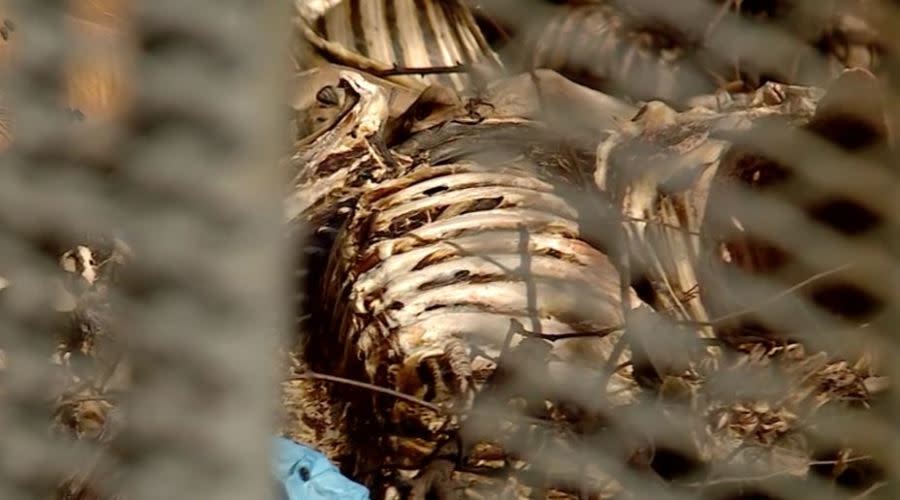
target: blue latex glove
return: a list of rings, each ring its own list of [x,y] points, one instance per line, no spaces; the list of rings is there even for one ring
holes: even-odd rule
[[[291,500],[370,500],[369,492],[364,486],[352,481],[341,474],[338,468],[334,465],[321,453],[287,439],[278,437],[275,442],[276,452],[276,461],[275,468],[276,476],[283,488],[283,499]]]

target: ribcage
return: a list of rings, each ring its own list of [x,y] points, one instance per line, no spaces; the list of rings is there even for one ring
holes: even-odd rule
[[[599,330],[621,322],[617,279],[606,257],[580,239],[576,211],[553,191],[553,186],[538,180],[520,165],[508,164],[496,169],[473,163],[453,163],[444,165],[424,165],[364,196],[336,256],[328,291],[336,293],[335,310],[345,342],[362,346],[369,376],[380,379],[379,368],[402,364],[405,358],[440,358],[452,363],[453,354],[467,354],[469,343],[486,343],[487,353],[496,354],[513,319],[540,333],[574,332],[580,329]],[[461,379],[447,382],[452,396],[471,388],[473,381]],[[528,280],[535,287],[536,303],[528,304]],[[391,361],[378,359],[380,352],[396,351],[397,357]],[[461,375],[470,370],[447,366],[445,372]]]
[[[447,67],[483,62],[497,65],[497,60],[484,38],[469,10],[457,0],[447,1],[425,0],[343,0],[321,8],[319,12],[308,12],[309,22],[315,35],[352,53],[356,60],[371,67],[361,69],[384,68],[416,68]],[[427,83],[439,83],[458,90],[465,90],[470,82],[464,71],[456,73],[404,77]],[[334,62],[352,65],[346,61],[334,60],[335,53],[324,56]]]
[[[557,14],[545,24],[539,24],[529,35],[529,40],[522,54],[522,67],[526,69],[535,68],[553,69],[582,84],[614,94],[628,96],[637,99],[660,99],[670,101],[679,101],[687,97],[706,93],[714,88],[713,80],[688,57],[688,48],[667,37],[633,27],[620,8],[608,3],[556,7]]]
[[[841,8],[817,4],[802,8],[789,2],[733,2],[741,8],[733,12],[732,1],[720,7],[689,1],[690,16],[681,15],[661,3],[648,0],[633,0],[628,2],[580,2],[554,7],[557,13],[545,23],[538,23],[528,34],[529,41],[521,53],[522,67],[554,69],[575,80],[604,91],[643,100],[657,99],[681,104],[689,97],[705,94],[721,87],[737,90],[754,90],[767,81],[807,85],[823,85],[847,68],[861,68],[873,71],[880,71],[885,44],[872,25],[876,8],[853,1],[841,3]],[[766,32],[790,39],[778,51],[750,50],[743,54],[729,53],[725,48],[737,35],[758,39],[755,45],[766,44]]]
[[[496,369],[502,350],[514,350],[525,341],[547,345],[547,362],[529,368],[535,373],[547,372],[549,378],[519,388],[550,400],[567,397],[579,402],[567,380],[577,373],[600,374],[606,367],[624,319],[618,275],[607,257],[583,238],[579,214],[525,145],[535,146],[543,132],[537,124],[510,119],[444,126],[388,151],[374,148],[342,164],[357,172],[377,171],[354,195],[346,183],[334,183],[336,196],[321,196],[305,213],[307,218],[322,221],[321,210],[345,213],[318,288],[321,309],[311,349],[319,369],[352,377],[425,400],[446,410],[440,412],[385,395],[347,391],[358,474],[388,460],[414,469],[434,453],[442,438],[453,432]],[[611,404],[622,404],[632,398],[628,363],[614,369],[606,386]],[[625,309],[640,302],[627,287]],[[351,133],[340,151],[364,151],[353,146]],[[554,335],[579,333],[583,338],[553,339]],[[471,127],[477,130],[463,137],[457,129]],[[490,137],[508,137],[506,144],[494,143]],[[306,165],[314,173],[316,163]]]

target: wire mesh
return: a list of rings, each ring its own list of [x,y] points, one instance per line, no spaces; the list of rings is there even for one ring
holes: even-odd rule
[[[114,44],[84,36],[98,26],[74,17],[68,1],[12,2],[5,15],[12,25],[4,106],[9,107],[12,144],[3,156],[3,276],[8,282],[4,295],[3,437],[0,494],[3,498],[264,498],[271,495],[270,443],[277,396],[272,358],[286,326],[287,296],[283,277],[280,208],[271,195],[281,185],[275,165],[282,143],[283,68],[274,62],[286,56],[287,24],[277,2],[251,6],[243,2],[145,2],[128,11],[129,31]],[[129,93],[113,106],[108,95],[118,90]],[[93,112],[90,104],[112,111],[107,117]],[[71,62],[97,62],[96,72]],[[134,255],[136,265],[113,269]],[[125,269],[114,281],[109,273]]]
[[[0,63],[9,68],[3,93],[2,284],[4,333],[0,340],[1,498],[269,498],[269,437],[277,429],[324,452],[377,498],[702,498],[706,499],[895,498],[900,452],[895,374],[898,285],[895,28],[900,9],[894,2],[709,0],[511,1],[410,0],[257,2],[74,2],[21,0],[9,6]],[[293,70],[295,130],[287,124],[285,81]]]

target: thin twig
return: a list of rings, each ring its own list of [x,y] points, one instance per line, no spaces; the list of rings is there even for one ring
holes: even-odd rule
[[[692,230],[673,224],[641,217],[627,216],[622,216],[626,221],[633,222],[638,222],[669,228],[693,236],[701,236],[701,232]]]
[[[853,264],[843,264],[845,265],[818,273],[787,288],[755,304],[744,309],[723,315],[706,322],[702,321],[676,321],[675,323],[679,325],[696,326],[717,326],[724,322],[759,311],[765,306],[806,286],[812,283],[849,268]]]
[[[548,340],[552,342],[554,341],[578,338],[604,337],[622,330],[625,326],[621,324],[597,330],[591,331],[558,333],[554,334],[546,333],[539,333],[527,331],[528,330],[522,332],[527,336]]]
[[[685,326],[695,326],[702,327],[717,326],[723,322],[748,314],[756,312],[766,305],[817,280],[822,279],[832,274],[843,270],[852,264],[848,264],[841,267],[819,273],[780,292],[755,305],[739,311],[720,316],[709,321],[682,320],[674,321],[674,325]],[[582,332],[570,332],[555,334],[540,334],[526,330],[521,333],[525,335],[552,341],[576,338],[603,337],[624,330],[625,324],[619,324],[598,330]],[[718,341],[710,340],[714,344],[718,345]]]
[[[98,401],[107,402],[111,402],[115,401],[118,397],[114,395],[95,395],[93,396],[77,396],[65,399],[57,403],[58,406],[67,406],[81,403],[86,402],[93,402]]]
[[[449,74],[460,73],[467,73],[470,69],[469,65],[463,64],[455,64],[457,65],[443,66],[409,67],[395,66],[388,69],[372,70],[372,74],[379,77],[383,77],[403,75]]]
[[[319,380],[357,387],[384,394],[430,409],[438,413],[446,413],[444,409],[437,405],[398,391],[382,387],[372,384],[337,376],[330,375],[309,371],[304,372],[293,376],[287,380]]]
[[[723,3],[718,11],[712,20],[708,25],[705,31],[704,35],[704,39],[708,39],[710,35],[714,30],[720,23],[724,18],[728,11],[730,7],[734,6],[736,9],[740,9],[738,3],[733,0],[728,0]]]
[[[321,36],[302,18],[294,18],[294,25],[298,27],[306,40],[333,62],[363,71],[373,73],[392,71],[394,68],[386,63],[372,59],[351,51],[340,44],[325,39]],[[426,84],[413,78],[407,78],[402,75],[396,75],[401,78],[400,83],[415,89],[424,89]]]
[[[862,456],[851,457],[846,459],[826,460],[811,461],[807,464],[810,466],[837,465],[847,464],[872,459],[872,455],[860,455]]]
[[[730,476],[707,480],[702,482],[698,482],[683,484],[683,486],[690,487],[699,487],[706,488],[711,486],[749,482],[759,482],[781,476],[790,474],[790,472],[786,470],[779,470],[764,474],[751,476]]]
[[[449,246],[458,251],[460,256],[477,257],[497,267],[507,274],[512,275],[515,273],[514,269],[504,266],[501,262],[487,255],[483,255],[467,250],[461,245],[455,242],[447,240],[437,242],[440,244]],[[411,233],[407,236],[414,239],[419,243],[428,244],[433,244],[436,242],[425,239],[413,233]]]
[[[529,251],[530,246],[529,241],[529,233],[525,225],[519,225],[519,249],[521,256],[521,265],[519,269],[519,274],[526,286],[526,293],[528,308],[528,312],[531,322],[532,331],[540,335],[542,331],[540,319],[538,312],[537,301],[537,289],[535,280],[531,270],[531,255]]]
[[[686,483],[682,486],[693,487],[701,487],[705,488],[710,486],[748,482],[755,482],[764,481],[776,477],[791,474],[786,470],[779,470],[760,475],[740,476],[725,476],[717,478],[705,480],[701,482]],[[861,456],[843,460],[830,460],[810,461],[806,463],[807,467],[813,466],[845,464],[863,460],[870,459],[870,456]],[[742,447],[735,450],[737,452],[747,449],[746,447]],[[730,462],[734,457],[732,456],[724,462]]]

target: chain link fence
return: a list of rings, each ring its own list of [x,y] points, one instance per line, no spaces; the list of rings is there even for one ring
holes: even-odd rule
[[[896,153],[896,27],[900,6],[888,1],[764,2],[747,0],[471,1],[402,0],[154,2],[17,0],[0,5],[2,43],[0,230],[0,318],[0,498],[272,498],[270,443],[274,429],[321,450],[378,498],[702,498],[707,499],[896,498],[900,455],[895,369],[900,282]]]
[[[127,16],[128,36],[100,38],[104,26],[79,19],[69,1],[24,1],[5,6],[7,53],[3,106],[9,110],[11,145],[3,154],[3,300],[2,435],[0,498],[265,498],[272,495],[269,447],[277,402],[276,375],[272,361],[287,324],[280,207],[271,194],[281,188],[281,176],[274,167],[283,145],[281,103],[285,94],[280,59],[286,58],[287,9],[274,2],[252,5],[246,2],[143,2],[117,12]],[[99,118],[88,109],[66,109],[81,98],[115,112]],[[114,281],[111,277],[122,259],[129,263]],[[96,62],[97,71],[76,62]],[[120,93],[115,103],[105,93]]]

